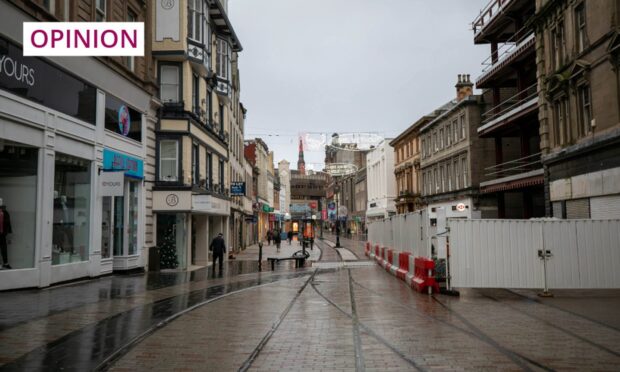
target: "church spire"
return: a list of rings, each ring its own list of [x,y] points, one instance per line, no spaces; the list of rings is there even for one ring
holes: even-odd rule
[[[304,159],[303,142],[301,137],[299,140],[299,157],[297,166],[298,170],[301,174],[305,175],[305,163]]]

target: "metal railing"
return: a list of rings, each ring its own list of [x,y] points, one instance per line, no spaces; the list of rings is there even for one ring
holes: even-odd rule
[[[524,45],[534,40],[535,36],[533,30],[528,25],[519,30],[507,41],[499,45],[496,51],[491,53],[481,64],[483,65],[482,73],[477,80],[478,80],[489,72],[493,68],[498,65],[519,50]]]
[[[492,178],[502,178],[507,176],[519,174],[543,168],[542,167],[541,154],[540,152],[535,154],[530,155],[517,159],[509,161],[485,168],[485,176]]]
[[[475,35],[477,35],[484,27],[487,24],[498,14],[501,13],[502,8],[503,8],[513,0],[491,0],[480,12],[479,16],[473,21],[472,26]]]
[[[537,84],[533,84],[509,98],[503,101],[482,114],[482,124],[485,124],[514,110],[528,101],[538,98],[538,93]]]

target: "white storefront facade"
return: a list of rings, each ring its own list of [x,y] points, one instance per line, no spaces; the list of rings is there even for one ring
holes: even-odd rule
[[[64,58],[47,59],[22,56],[21,39],[22,22],[32,20],[13,7],[3,5],[0,11],[0,58],[3,62],[0,74],[0,228],[0,290],[30,287],[40,287],[85,277],[95,277],[117,270],[130,270],[144,267],[144,220],[143,165],[145,157],[145,121],[151,98],[148,93],[121,77],[99,60],[92,58]]]
[[[395,199],[396,195],[396,186],[394,174],[394,152],[393,147],[389,145],[389,140],[384,140],[374,149],[367,154],[367,189],[368,197],[367,201],[366,220],[369,222],[390,217],[396,213]]]

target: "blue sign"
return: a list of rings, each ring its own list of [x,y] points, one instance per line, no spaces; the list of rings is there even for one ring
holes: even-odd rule
[[[246,183],[244,182],[231,182],[231,195],[234,196],[245,196],[246,194]]]
[[[123,171],[126,176],[140,179],[144,179],[143,161],[137,158],[122,154],[108,149],[104,149],[103,158],[103,171]]]

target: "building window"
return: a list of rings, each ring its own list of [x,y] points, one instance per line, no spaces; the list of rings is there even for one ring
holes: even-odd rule
[[[564,145],[570,139],[570,135],[568,109],[567,101],[566,96],[556,101],[555,106],[555,120],[554,133],[556,137],[556,143],[559,145]]]
[[[128,69],[132,71],[136,70],[135,69],[135,57],[133,56],[128,56],[126,57],[125,58],[125,63]],[[137,20],[137,16],[132,10],[128,10],[127,13],[127,22],[136,22]]]
[[[435,182],[435,193],[439,192],[440,188],[439,178],[438,173],[438,169],[436,168],[435,167],[433,171],[434,177],[433,175]]]
[[[99,22],[103,22],[106,20],[106,16],[107,4],[106,5],[107,0],[96,0],[95,3],[95,21]]]
[[[442,127],[439,131],[439,140],[440,144],[439,145],[439,149],[443,149],[444,147],[444,130]]]
[[[192,147],[192,182],[195,186],[199,184],[199,148],[198,144],[193,144]]]
[[[467,188],[468,186],[468,174],[467,157],[463,157],[461,160],[461,168],[463,176],[463,188]]]
[[[212,155],[211,153],[207,153],[206,166],[206,173],[205,171],[206,177],[206,185],[205,185],[207,189],[211,189],[212,183],[213,183],[212,170]]]
[[[445,129],[445,141],[446,147],[449,147],[451,144],[451,136],[450,127],[450,123],[447,123]]]
[[[199,89],[199,76],[193,72],[192,77],[192,110],[195,114],[200,115]]]
[[[460,125],[460,137],[461,139],[465,139],[466,137],[465,116],[464,114],[459,117]]]
[[[457,128],[458,126],[456,118],[452,123],[452,132],[453,142],[456,143],[458,142],[458,132]]]
[[[179,66],[167,65],[160,65],[160,98],[164,103],[169,102],[179,102],[180,92],[180,70]]]
[[[217,74],[221,79],[229,80],[230,76],[230,49],[229,45],[227,41],[223,39],[217,39]]]
[[[440,192],[444,192],[446,191],[445,176],[445,169],[443,165],[441,165],[439,169],[439,176],[441,180],[440,186],[441,184]]]
[[[179,171],[178,166],[179,148],[179,142],[176,140],[160,140],[159,157],[159,181],[174,182],[178,181],[178,175]]]
[[[202,6],[203,0],[188,0],[188,36],[189,38],[202,43]]]
[[[581,128],[582,132],[581,135],[587,135],[591,129],[592,111],[590,95],[590,88],[587,84],[583,86],[579,87],[579,105],[581,112]]]
[[[453,163],[453,165],[455,176],[455,189],[457,190],[459,189],[460,181],[460,177],[459,164],[458,159],[455,159]]]
[[[224,105],[220,103],[219,106],[219,125],[220,133],[224,134],[224,114],[225,116],[224,109]]]
[[[224,162],[223,160],[219,160],[219,180],[218,180],[220,187],[220,192],[223,193],[225,185],[225,173]]]
[[[426,152],[426,146],[424,138],[422,141],[422,158],[425,158]]]
[[[435,130],[433,133],[433,142],[434,152],[437,152],[438,150],[438,146],[437,133]]]
[[[551,30],[552,40],[552,46],[554,67],[557,71],[562,65],[564,60],[565,50],[565,38],[563,20],[559,20],[555,27]]]
[[[91,180],[90,161],[64,154],[56,153],[55,160],[54,185],[55,197],[53,201],[53,232],[52,263],[54,265],[88,261],[89,257],[89,234],[91,187]]]
[[[449,161],[446,165],[446,171],[447,179],[448,191],[452,191],[452,171],[450,162]]]
[[[585,10],[585,5],[583,2],[575,8],[576,39],[577,51],[579,53],[584,51],[587,41],[586,19]]]

